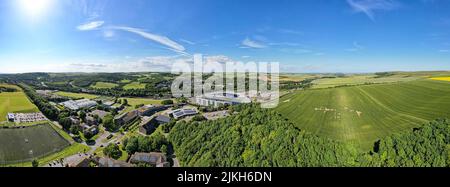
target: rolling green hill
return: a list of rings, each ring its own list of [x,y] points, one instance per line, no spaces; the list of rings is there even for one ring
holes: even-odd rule
[[[106,82],[97,82],[89,87],[92,87],[90,88],[101,89],[107,89],[114,88],[118,86],[118,84]]]
[[[319,89],[295,92],[287,95],[281,98],[279,107],[276,109],[300,128],[311,132],[337,140],[353,143],[363,149],[367,149],[373,146],[374,141],[382,137],[414,128],[430,120],[443,117],[450,117],[450,82],[427,80],[418,80],[409,82],[386,84],[345,87],[328,89]]]

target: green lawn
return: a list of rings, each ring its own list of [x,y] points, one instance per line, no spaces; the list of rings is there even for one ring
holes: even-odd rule
[[[123,85],[123,89],[127,90],[134,89],[145,89],[146,85],[147,84],[143,84],[138,82],[134,82],[127,84],[124,86]]]
[[[134,106],[141,104],[147,105],[150,104],[161,104],[162,100],[149,99],[145,98],[119,98],[122,99],[127,99],[129,105]]]
[[[130,106],[126,107],[121,113],[122,114],[126,112],[130,112],[130,111],[134,110],[136,105],[145,104],[143,105],[156,104],[161,104],[162,100],[158,100],[143,98],[119,98],[122,99],[127,99]]]
[[[377,139],[397,132],[401,132],[418,126],[429,120],[444,117],[450,117],[450,82],[426,80],[418,80],[409,82],[386,84],[348,87],[301,91],[286,95],[280,99],[280,104],[276,110],[277,110],[292,121],[300,128],[313,133],[334,139],[353,143],[364,149],[371,147]]]
[[[114,88],[118,86],[118,84],[111,83],[105,82],[97,82],[89,87],[92,87],[90,88],[101,89],[107,89]]]
[[[64,92],[60,91],[61,92],[56,92],[55,94],[66,97],[77,99],[83,98],[88,99],[95,99],[101,96],[91,94],[81,93]]]
[[[37,112],[39,111],[36,106],[32,103],[30,101],[25,94],[21,90],[18,86],[8,85],[4,84],[0,84],[0,86],[8,87],[12,87],[17,89],[20,91],[16,92],[4,92],[0,93],[0,122],[3,121],[7,121],[6,116],[8,112],[24,113],[31,112]]]
[[[44,157],[50,154],[58,152],[62,150],[71,144],[65,139],[49,125],[45,124],[46,125],[40,125],[29,127],[17,129],[0,129],[0,163],[25,162],[30,161],[34,158]]]

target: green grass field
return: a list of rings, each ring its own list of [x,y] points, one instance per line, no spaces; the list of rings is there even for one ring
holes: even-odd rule
[[[4,92],[0,93],[0,122],[3,121],[7,121],[6,116],[8,112],[15,112],[20,113],[20,112],[24,113],[31,112],[36,112],[40,111],[37,108],[27,97],[21,90],[19,87],[11,85],[0,84],[0,86],[11,87],[15,88],[19,90],[18,92]]]
[[[101,96],[91,94],[79,93],[63,92],[59,91],[61,92],[56,92],[55,94],[66,97],[78,99],[80,98],[91,99],[95,99]]]
[[[141,104],[147,105],[150,104],[161,104],[162,100],[158,100],[143,98],[119,98],[122,99],[127,99],[129,105],[134,106]]]
[[[42,157],[58,152],[69,146],[69,142],[66,140],[48,124],[40,125],[29,127],[17,129],[0,129],[0,163],[23,162],[32,160],[33,158]]]
[[[422,124],[429,120],[444,117],[450,117],[450,82],[427,80],[418,80],[409,82],[385,84],[360,86],[347,87],[327,89],[316,89],[296,92],[287,95],[281,98],[277,110],[293,122],[300,128],[313,133],[334,139],[353,143],[364,150],[370,148],[377,139],[393,133],[409,130]]]
[[[145,104],[143,105],[156,104],[161,104],[162,100],[158,100],[143,98],[119,98],[122,99],[127,99],[128,103],[131,106],[124,108],[126,109],[121,112],[122,113],[128,112],[134,110],[136,105]]]
[[[121,83],[131,83],[131,80],[125,79],[118,81]]]
[[[138,82],[134,82],[127,84],[124,86],[123,85],[123,89],[127,90],[134,89],[145,89],[146,85],[147,84],[143,84]]]
[[[89,87],[92,87],[90,88],[101,89],[107,89],[114,88],[118,86],[118,84],[111,83],[105,82],[97,82]]]

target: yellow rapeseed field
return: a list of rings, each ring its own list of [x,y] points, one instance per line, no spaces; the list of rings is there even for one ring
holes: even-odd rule
[[[450,77],[435,77],[430,79],[434,80],[446,81],[450,81]]]

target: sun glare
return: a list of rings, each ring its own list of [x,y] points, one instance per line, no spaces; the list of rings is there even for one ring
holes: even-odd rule
[[[47,12],[49,7],[50,7],[54,0],[19,0],[19,5],[24,12],[29,15],[34,17],[36,16],[40,16]]]

